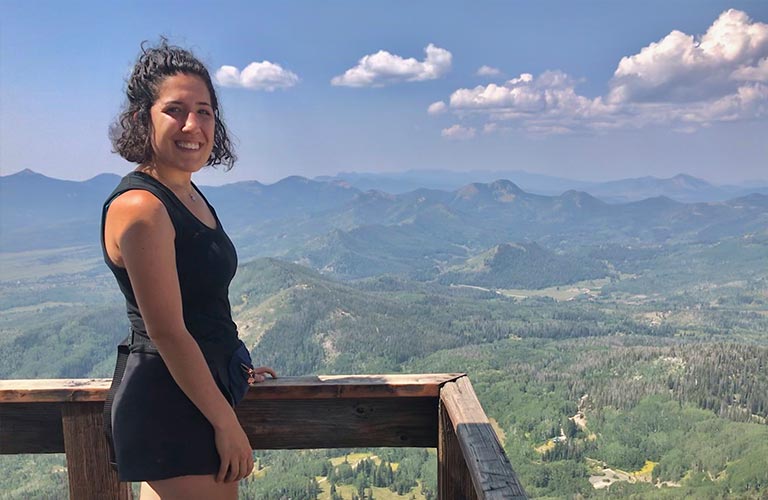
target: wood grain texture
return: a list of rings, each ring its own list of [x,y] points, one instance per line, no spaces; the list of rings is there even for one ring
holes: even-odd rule
[[[467,464],[455,433],[453,425],[445,409],[444,404],[440,401],[439,408],[438,471],[438,500],[476,500],[477,496]]]
[[[253,400],[241,402],[237,409],[237,415],[254,449],[281,449],[367,447],[389,446],[394,447],[435,447],[437,443],[437,397],[414,397],[401,400],[394,398],[379,398],[299,400]]]
[[[481,406],[467,377],[462,377],[452,382],[446,383],[441,389],[440,404],[448,418],[445,424],[452,426],[476,490],[477,499],[523,499],[527,497],[515,474],[507,457]]]
[[[69,403],[62,407],[62,423],[69,481],[70,499],[92,500],[107,499],[130,500],[132,496],[129,483],[120,483],[116,472],[110,467],[108,449],[103,430],[102,403]]]
[[[283,449],[397,446],[438,448],[438,471],[439,497],[446,500],[463,499],[518,499],[527,498],[466,376],[459,374],[431,374],[427,375],[386,375],[289,377],[258,384],[238,406],[237,413],[254,449]],[[109,379],[70,380],[0,381],[0,453],[45,453],[66,451],[70,478],[70,498],[130,498],[129,485],[118,483],[116,474],[109,465],[107,448],[102,426],[103,401],[110,383]]]
[[[246,396],[246,400],[261,399],[325,399],[375,397],[381,398],[390,397],[438,397],[441,384],[463,376],[460,372],[446,374],[393,374],[371,375],[326,375],[295,377],[282,377],[275,380],[268,380],[253,387]],[[0,404],[39,402],[104,402],[112,379],[36,379],[34,380],[0,380]]]
[[[0,454],[39,453],[64,453],[64,447],[61,410],[61,403],[23,403],[11,405],[0,404]]]
[[[104,401],[112,379],[23,379],[21,380],[0,380],[0,404],[11,403],[30,403],[37,402]]]

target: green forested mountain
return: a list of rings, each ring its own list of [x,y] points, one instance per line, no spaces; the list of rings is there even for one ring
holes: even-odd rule
[[[558,255],[541,247],[535,243],[517,244],[506,243],[498,245],[483,253],[467,260],[465,264],[449,267],[436,278],[442,283],[456,283],[496,288],[524,288],[535,289],[572,283],[585,280],[605,277],[610,272],[602,261],[583,257]]]
[[[279,187],[287,192],[298,184],[318,211],[296,211],[281,221],[247,223],[247,213],[227,227],[237,227],[242,262],[230,292],[239,331],[257,363],[274,366],[280,374],[418,372],[467,372],[527,491],[537,497],[761,498],[768,489],[768,225],[768,201],[759,195],[727,202],[689,205],[660,198],[613,206],[576,191],[553,197],[529,195],[507,181],[470,185],[453,192],[421,190],[396,196],[378,192],[363,193],[291,179]],[[0,253],[0,378],[109,376],[113,368],[115,344],[127,333],[127,322],[117,289],[92,246],[53,248]],[[420,450],[335,450],[296,452],[258,452],[260,472],[242,486],[249,498],[332,498],[331,489],[343,497],[386,494],[434,498],[434,454]],[[0,498],[54,497],[66,488],[61,457],[0,457]],[[239,186],[241,191],[268,197],[264,185]],[[274,257],[250,259],[256,253]]]

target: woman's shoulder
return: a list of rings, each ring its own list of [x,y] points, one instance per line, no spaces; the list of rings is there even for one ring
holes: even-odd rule
[[[110,204],[108,212],[108,217],[114,217],[119,219],[126,223],[135,222],[149,222],[153,223],[170,222],[170,217],[164,204],[155,194],[143,189],[131,189],[120,194],[115,197]]]

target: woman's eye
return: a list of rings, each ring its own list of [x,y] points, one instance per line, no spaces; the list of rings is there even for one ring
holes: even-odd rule
[[[198,113],[207,116],[211,116],[211,111],[207,109],[202,109],[198,111]]]

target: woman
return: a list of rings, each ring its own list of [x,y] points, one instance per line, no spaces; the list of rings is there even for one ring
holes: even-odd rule
[[[252,383],[263,381],[266,373],[276,376],[271,367],[252,368],[247,349],[238,338],[228,299],[228,287],[238,264],[234,248],[213,209],[191,181],[191,175],[206,165],[224,164],[229,169],[235,161],[208,71],[191,53],[162,41],[158,47],[143,48],[127,84],[127,105],[111,132],[115,151],[138,167],[124,178],[105,203],[102,220],[102,239],[105,261],[114,274],[125,297],[133,336],[125,372],[114,396],[111,413],[112,434],[118,474],[121,481],[142,481],[142,498],[236,498],[238,481],[253,471],[252,448],[232,409]]]

